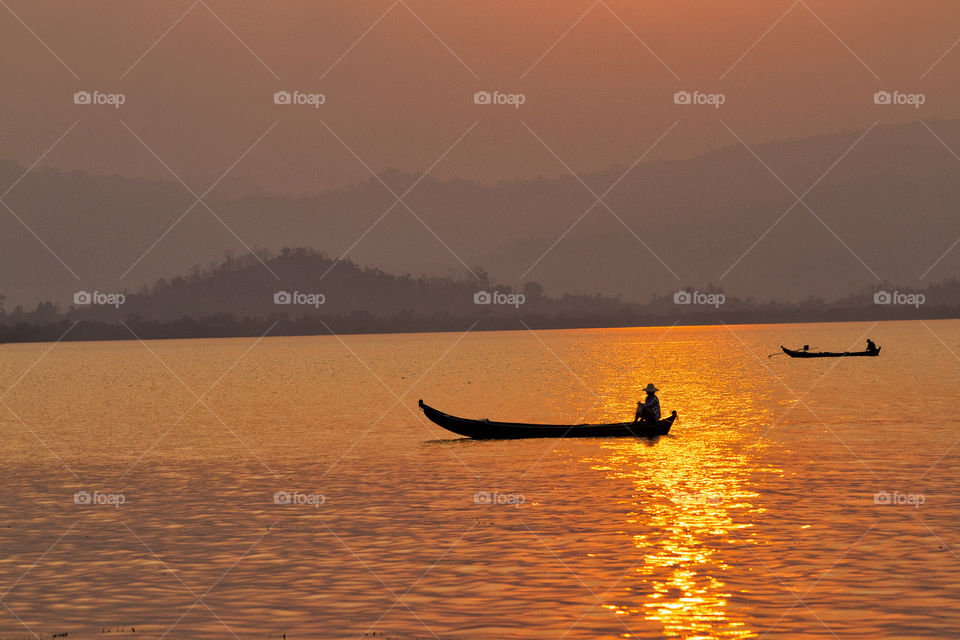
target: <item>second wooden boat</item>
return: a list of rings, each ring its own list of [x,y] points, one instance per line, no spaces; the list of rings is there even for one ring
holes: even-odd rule
[[[874,351],[846,352],[815,352],[789,349],[781,345],[781,349],[789,356],[795,358],[839,357],[847,357],[864,356],[871,357],[879,354],[881,347],[879,347]]]

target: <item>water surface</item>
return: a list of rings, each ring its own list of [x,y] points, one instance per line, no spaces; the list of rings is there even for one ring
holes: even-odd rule
[[[944,638],[960,634],[960,540],[958,496],[960,321],[664,328],[527,332],[3,345],[0,356],[0,639],[51,636],[181,638],[350,638],[368,634],[396,638]],[[456,415],[523,421],[600,422],[630,418],[641,388],[651,381],[659,385],[663,408],[681,413],[670,436],[655,440],[587,439],[478,442],[460,439],[422,419],[417,398]],[[879,358],[796,360],[776,355],[779,344],[858,349],[869,335],[884,348]],[[97,500],[123,504],[74,504],[77,491]]]

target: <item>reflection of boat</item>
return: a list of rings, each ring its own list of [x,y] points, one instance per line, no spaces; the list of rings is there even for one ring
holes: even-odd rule
[[[421,399],[418,404],[428,419],[440,426],[455,433],[475,439],[509,439],[547,437],[551,438],[570,437],[653,437],[667,434],[677,416],[676,410],[670,417],[654,423],[634,422],[603,424],[554,425],[498,422],[460,418],[439,411],[427,405]]]
[[[799,358],[832,357],[874,356],[878,355],[880,351],[880,346],[873,351],[845,352],[815,352],[799,350],[791,350],[781,345],[782,350],[790,357]]]

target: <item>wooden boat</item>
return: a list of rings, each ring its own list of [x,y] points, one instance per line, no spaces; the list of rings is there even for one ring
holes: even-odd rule
[[[454,433],[476,439],[560,438],[565,437],[653,437],[666,435],[677,417],[677,412],[673,411],[670,417],[654,423],[648,422],[629,422],[606,424],[593,424],[559,425],[498,422],[461,418],[444,413],[425,404],[421,399],[418,404],[427,418],[436,424]]]
[[[799,358],[834,357],[853,357],[860,356],[873,357],[879,354],[881,347],[879,347],[874,351],[844,352],[815,352],[789,349],[781,345],[781,349],[790,357]]]

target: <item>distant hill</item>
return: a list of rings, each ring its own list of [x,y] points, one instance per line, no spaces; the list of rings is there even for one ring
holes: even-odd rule
[[[349,260],[339,261],[307,248],[285,249],[274,255],[267,252],[235,258],[229,255],[219,264],[191,269],[189,275],[160,280],[137,291],[79,291],[68,307],[45,301],[30,309],[6,305],[0,310],[0,342],[58,340],[73,325],[66,339],[131,339],[131,330],[140,338],[171,338],[257,336],[269,331],[273,335],[437,331],[624,326],[960,317],[960,282],[954,279],[921,289],[896,288],[890,284],[832,301],[812,297],[798,303],[764,302],[731,296],[715,285],[681,287],[668,295],[652,296],[645,304],[599,294],[550,296],[533,280],[518,289],[495,283],[481,270],[476,278],[458,278],[393,275],[376,268],[362,267]]]
[[[208,197],[209,211],[179,184],[38,169],[25,176],[4,200],[57,257],[51,254],[11,213],[0,209],[5,250],[0,255],[0,289],[13,304],[33,305],[41,299],[67,303],[75,290],[133,290],[231,251],[240,256],[249,247],[276,251],[285,246],[304,246],[394,273],[465,278],[481,264],[495,281],[514,284],[536,279],[550,295],[581,292],[638,301],[669,293],[685,282],[715,282],[742,297],[796,301],[812,296],[832,299],[888,281],[922,286],[960,273],[960,249],[948,253],[921,281],[921,276],[960,238],[960,164],[923,124],[879,125],[854,146],[862,131],[758,146],[755,153],[799,196],[815,185],[804,200],[815,213],[796,203],[793,195],[744,147],[736,144],[691,160],[641,163],[629,171],[620,166],[581,177],[598,196],[620,179],[604,200],[616,217],[600,203],[584,216],[596,199],[577,178],[539,179],[487,185],[461,180],[442,181],[427,176],[404,198],[412,213],[376,179],[309,197],[259,195]],[[960,150],[960,120],[926,123],[947,145]],[[400,195],[420,177],[388,171],[379,178]],[[0,184],[12,185],[25,170],[20,165],[0,162]]]
[[[314,250],[303,248],[286,248],[276,254],[261,252],[258,257],[227,255],[221,263],[191,269],[188,275],[161,279],[136,291],[82,291],[80,299],[94,297],[93,303],[60,306],[47,302],[41,303],[39,309],[54,309],[76,319],[111,321],[132,316],[162,322],[188,317],[199,318],[225,313],[241,317],[264,318],[280,315],[296,318],[311,314],[334,315],[367,314],[385,318],[401,315],[422,316],[440,313],[462,316],[475,315],[479,309],[495,315],[506,307],[515,311],[521,306],[529,310],[554,312],[562,306],[564,311],[576,313],[616,309],[623,304],[618,298],[566,295],[559,298],[546,298],[537,282],[529,282],[517,292],[509,286],[491,284],[485,272],[478,272],[479,278],[450,278],[388,274],[380,269],[360,266],[350,260],[338,261]],[[6,317],[16,322],[32,314],[16,308],[7,312]],[[477,304],[476,295],[490,294],[490,304]],[[122,294],[122,304],[114,304],[110,296]],[[507,304],[505,296],[523,295]]]

